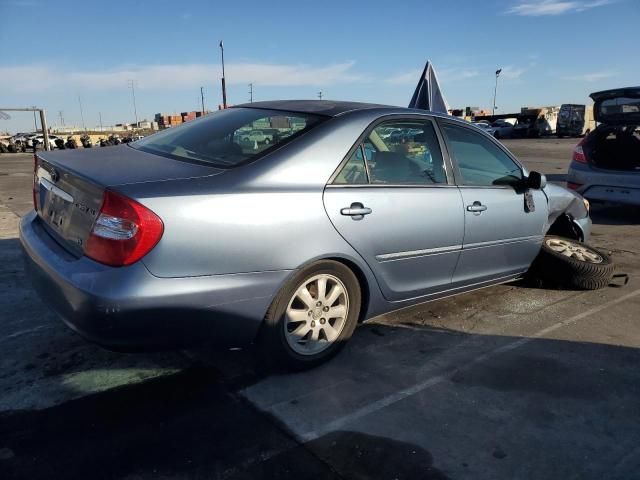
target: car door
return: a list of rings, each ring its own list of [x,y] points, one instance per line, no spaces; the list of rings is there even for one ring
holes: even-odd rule
[[[511,275],[527,270],[539,251],[544,236],[544,227],[548,217],[548,207],[547,198],[541,190],[528,189],[524,187],[524,170],[497,141],[469,127],[457,123],[442,121],[441,126],[449,152],[453,160],[454,170],[462,198],[465,228],[462,251],[453,278],[453,284],[465,284],[485,281]]]
[[[450,164],[445,163],[436,126],[429,117],[397,118],[372,125],[351,150],[326,187],[324,194],[325,208],[335,228],[362,257],[374,272],[384,296],[391,301],[426,295],[449,287],[462,245],[464,220],[461,196],[453,181]]]

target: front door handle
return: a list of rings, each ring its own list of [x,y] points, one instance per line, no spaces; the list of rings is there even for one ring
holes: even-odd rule
[[[475,214],[479,214],[484,211],[487,210],[487,206],[483,205],[479,201],[475,201],[472,205],[467,205],[466,210],[470,212],[474,212]]]
[[[372,209],[364,206],[361,202],[353,202],[350,207],[342,208],[340,211],[341,214],[347,216],[351,216],[354,220],[358,220],[362,219],[366,215],[372,213]]]

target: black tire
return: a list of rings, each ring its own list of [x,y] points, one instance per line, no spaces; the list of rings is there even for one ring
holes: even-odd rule
[[[257,340],[257,351],[261,367],[269,369],[274,368],[283,368],[287,370],[305,370],[316,366],[328,360],[340,351],[352,335],[358,321],[361,305],[361,292],[358,280],[354,273],[342,263],[330,260],[321,260],[303,269],[293,276],[282,288],[273,301],[266,314],[263,325]],[[285,316],[289,303],[298,289],[304,282],[322,274],[327,274],[338,278],[343,284],[348,294],[349,304],[344,325],[337,339],[324,350],[316,354],[307,354],[303,355],[295,351],[289,344],[285,335]]]
[[[530,269],[528,276],[542,280],[545,284],[582,290],[594,290],[606,287],[610,282],[614,272],[615,266],[610,256],[586,244],[567,238],[551,235],[547,235],[544,240],[542,249]],[[601,258],[599,263],[581,260],[573,256],[568,256],[549,247],[548,242],[554,243],[554,240],[573,244],[587,249]]]

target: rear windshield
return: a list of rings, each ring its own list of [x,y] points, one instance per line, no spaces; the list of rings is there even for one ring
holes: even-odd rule
[[[602,100],[599,105],[599,116],[598,120],[606,123],[613,120],[622,121],[636,122],[640,121],[640,98],[618,97]]]
[[[222,168],[231,168],[252,161],[308,131],[327,117],[317,115],[251,108],[232,108],[226,110],[215,112],[200,119],[189,122],[177,127],[169,128],[131,144],[136,149],[176,159],[208,164]]]

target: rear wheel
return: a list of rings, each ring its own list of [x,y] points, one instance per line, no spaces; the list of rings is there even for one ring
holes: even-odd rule
[[[338,352],[351,336],[356,326],[360,310],[361,294],[357,278],[349,268],[337,261],[320,261],[306,268],[293,277],[281,290],[268,310],[259,340],[260,354],[270,363],[274,362],[283,367],[291,369],[303,369],[315,366],[327,360]]]
[[[605,287],[610,283],[615,267],[610,257],[606,254],[588,245],[572,239],[550,235],[545,237],[541,251],[530,269],[530,275],[536,277],[549,284],[585,290],[593,290]]]

